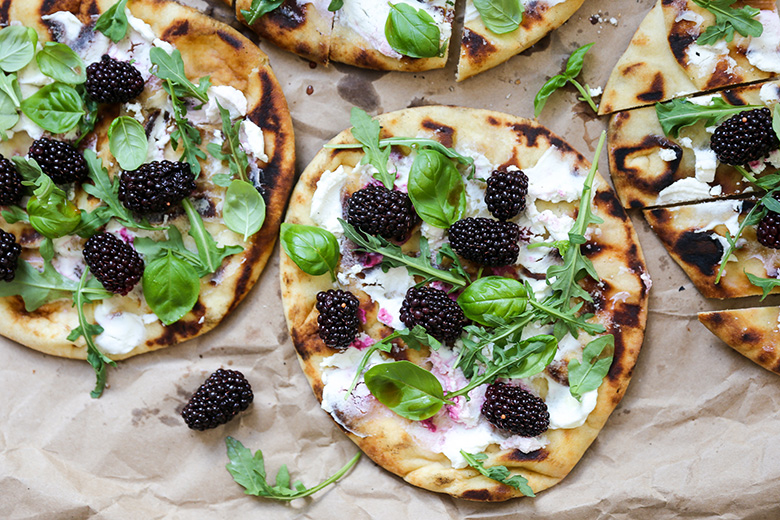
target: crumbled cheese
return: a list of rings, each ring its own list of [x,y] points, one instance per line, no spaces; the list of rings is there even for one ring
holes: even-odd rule
[[[603,88],[599,86],[594,88],[593,87],[589,87],[589,92],[590,96],[594,98],[600,96],[603,92]]]
[[[677,153],[674,149],[666,148],[661,148],[658,152],[659,157],[666,162],[670,162],[677,159]]]
[[[359,281],[360,289],[371,297],[373,301],[377,303],[379,308],[377,316],[378,321],[397,330],[405,329],[405,325],[400,319],[400,310],[407,291],[416,284],[413,277],[409,275],[405,267],[390,268],[385,274],[380,267],[376,267],[366,273],[364,279]]]
[[[249,119],[244,119],[241,124],[239,135],[239,140],[241,145],[247,153],[251,155],[256,159],[267,163],[269,159],[264,150],[264,137],[262,129]]]
[[[761,101],[765,104],[770,104],[780,102],[780,86],[776,83],[765,83],[761,88],[759,94]]]
[[[145,323],[147,319],[146,315],[142,316],[114,308],[110,300],[104,300],[95,309],[94,314],[96,323],[104,329],[102,333],[95,337],[95,343],[101,350],[109,354],[126,354],[142,343],[146,335]]]
[[[696,178],[689,177],[680,179],[676,181],[659,192],[655,204],[662,205],[706,199],[710,197],[710,186]]]
[[[343,218],[341,191],[347,179],[347,173],[341,164],[337,169],[333,171],[328,170],[324,172],[317,183],[317,187],[312,198],[310,210],[310,216],[316,225],[332,233],[338,237],[343,234],[343,230],[337,219]]]
[[[718,165],[717,157],[714,151],[707,146],[703,147],[697,147],[693,145],[692,140],[688,137],[684,137],[679,140],[680,145],[693,150],[695,158],[695,175],[696,179],[704,183],[708,183],[713,181]]]
[[[729,54],[729,50],[727,44],[724,40],[721,40],[712,45],[701,45],[694,43],[689,46],[686,50],[686,57],[688,64],[697,68],[696,74],[700,77],[710,76],[720,61],[725,60],[727,64],[727,71],[731,71],[737,65],[735,61]]]
[[[761,10],[755,19],[759,21],[763,27],[763,31],[761,35],[757,37],[752,37],[748,46],[746,53],[746,57],[750,64],[759,69],[768,72],[780,73],[780,18],[775,10]]]
[[[686,10],[678,14],[675,20],[675,23],[679,23],[681,21],[689,21],[694,23],[697,28],[704,22],[704,17],[696,12],[690,10]]]

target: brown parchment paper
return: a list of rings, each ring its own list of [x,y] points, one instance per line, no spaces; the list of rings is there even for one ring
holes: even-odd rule
[[[88,363],[45,356],[0,337],[0,518],[5,519],[408,519],[484,518],[629,519],[690,518],[780,519],[780,379],[728,348],[697,322],[696,311],[757,304],[756,298],[731,302],[705,301],[670,258],[638,213],[633,215],[654,283],[646,340],[628,392],[588,452],[565,481],[533,499],[520,499],[501,504],[471,503],[413,488],[364,458],[342,481],[309,499],[284,504],[246,496],[226,471],[225,437],[231,434],[253,450],[262,447],[271,474],[283,463],[309,487],[330,475],[355,453],[356,448],[319,407],[297,363],[283,320],[278,281],[278,261],[272,261],[247,300],[214,331],[195,341],[124,361],[110,371],[110,387],[98,401],[88,397],[95,379]],[[561,70],[569,53],[582,44],[596,41],[586,60],[582,78],[592,86],[603,86],[638,25],[655,0],[588,0],[569,22],[522,56],[460,84],[454,83],[454,59],[441,71],[412,74],[371,72],[340,65],[311,67],[306,61],[261,42],[285,91],[295,124],[299,173],[325,141],[348,125],[350,107],[356,105],[374,114],[426,103],[458,104],[532,117],[534,95],[545,80]],[[178,414],[189,394],[218,366],[242,370],[256,391],[252,408],[224,427],[201,433],[188,430]],[[570,87],[552,96],[539,120],[586,154],[592,153],[607,118],[597,119]],[[191,5],[230,22],[230,11],[215,1],[187,0]],[[607,170],[606,154],[602,158],[602,172]]]

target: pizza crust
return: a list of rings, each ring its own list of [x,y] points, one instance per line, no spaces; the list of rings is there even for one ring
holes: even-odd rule
[[[699,321],[706,326],[709,330],[735,350],[755,363],[776,374],[780,375],[780,307],[763,307],[721,311],[703,312],[698,314]]]

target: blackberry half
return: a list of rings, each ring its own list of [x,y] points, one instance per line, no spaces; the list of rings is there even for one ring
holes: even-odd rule
[[[87,77],[85,86],[88,93],[92,99],[99,103],[122,103],[127,102],[140,95],[144,88],[144,80],[140,72],[130,63],[113,59],[107,55],[103,55],[100,62],[93,63],[88,66],[86,72]]]
[[[208,377],[192,396],[181,412],[182,417],[189,428],[201,431],[219,426],[228,422],[240,412],[246,410],[253,401],[253,392],[249,383],[241,372],[232,370],[226,370],[220,368]]]
[[[519,387],[497,382],[488,386],[481,410],[482,415],[492,424],[496,427],[524,437],[534,437],[546,431],[549,426],[549,414],[547,406],[542,399]]]
[[[0,205],[11,205],[18,204],[21,200],[23,193],[22,180],[13,163],[0,154]]]
[[[766,247],[774,249],[780,249],[780,214],[770,211],[762,218],[757,227],[757,238],[760,244]]]
[[[388,240],[393,239],[400,242],[406,239],[419,220],[408,194],[395,190],[388,190],[384,185],[369,185],[353,193],[348,201],[347,214],[347,222],[370,235],[378,235]]]
[[[717,127],[711,138],[710,146],[720,162],[731,165],[746,165],[750,162],[765,158],[771,151],[780,147],[780,143],[772,127],[772,118],[769,109],[765,107],[742,112],[734,115]]]
[[[28,152],[30,157],[36,161],[44,173],[48,175],[55,183],[60,184],[83,181],[88,176],[87,164],[81,153],[69,143],[47,138],[41,138],[33,142]]]
[[[461,307],[448,296],[446,292],[429,286],[422,287],[412,287],[407,292],[400,311],[400,320],[410,329],[417,325],[423,326],[430,335],[440,341],[445,342],[453,341],[461,335],[466,319]]]
[[[122,172],[118,193],[119,200],[129,209],[140,214],[157,213],[166,211],[173,205],[178,203],[193,192],[195,188],[195,178],[188,163],[163,160],[144,164],[136,170]]]
[[[341,350],[348,348],[357,335],[359,326],[358,312],[359,304],[358,298],[348,291],[329,289],[331,290],[318,292],[316,307],[319,313],[318,319],[319,331],[319,336],[327,346]]]
[[[144,269],[144,262],[136,250],[112,234],[103,232],[90,237],[85,244],[83,254],[85,261],[93,275],[100,281],[106,290],[123,295],[128,293],[142,277]]]
[[[15,236],[11,233],[0,229],[0,279],[9,282],[14,279],[19,257],[21,252],[21,247],[16,241]]]
[[[509,265],[516,262],[519,252],[520,228],[515,223],[478,217],[474,218],[470,217],[458,221],[449,228],[449,236],[451,245],[454,251],[464,258],[483,265],[493,267]]]
[[[525,210],[526,204],[525,198],[528,192],[528,177],[521,171],[505,171],[495,170],[487,180],[487,186],[485,194],[485,202],[492,215],[500,220],[509,220]]]

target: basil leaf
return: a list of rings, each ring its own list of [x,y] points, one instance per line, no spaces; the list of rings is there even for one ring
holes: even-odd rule
[[[750,6],[745,6],[739,9],[729,7],[738,0],[692,0],[696,5],[706,9],[715,15],[717,24],[707,27],[695,42],[701,45],[711,45],[722,39],[728,42],[732,42],[735,31],[746,37],[750,36],[759,37],[763,32],[763,25],[753,18],[761,12],[757,8]]]
[[[127,116],[122,116],[114,119],[108,130],[109,144],[111,152],[117,160],[121,168],[128,171],[137,170],[145,161],[147,156],[148,146],[147,137],[144,128],[138,121],[131,117]]]
[[[190,264],[174,256],[172,252],[168,251],[167,255],[149,263],[144,270],[142,281],[144,298],[157,317],[166,325],[170,325],[178,321],[192,309],[198,300],[200,289],[200,281],[196,271]]]
[[[36,59],[39,69],[43,74],[52,78],[56,81],[73,85],[84,83],[86,80],[86,68],[81,58],[69,47],[65,44],[53,42],[46,42],[42,50],[36,55]]]
[[[33,58],[35,54],[35,47],[36,43],[33,39],[29,29],[22,26],[8,26],[0,31],[0,68],[7,72],[15,72],[26,66]]]
[[[474,5],[479,13],[485,27],[495,34],[505,34],[516,30],[519,26],[523,18],[524,6],[521,0],[474,0]]]
[[[343,7],[344,1],[345,0],[331,0],[329,5],[327,9],[329,10],[327,11],[333,12],[337,11]]]
[[[85,114],[84,103],[80,95],[73,87],[60,83],[55,83],[45,86],[28,98],[24,99],[21,103],[22,112],[40,127],[54,134],[65,133],[76,126]]]
[[[512,475],[507,467],[501,465],[497,466],[485,467],[484,462],[488,457],[483,453],[471,454],[461,449],[461,454],[469,465],[483,475],[491,479],[515,488],[521,491],[524,496],[532,497],[536,496],[531,488],[528,484],[528,480],[520,474]]]
[[[396,176],[388,171],[387,166],[391,149],[390,146],[380,146],[380,139],[381,127],[378,121],[374,120],[364,111],[354,106],[351,111],[350,123],[353,125],[351,132],[354,138],[362,145],[365,155],[361,161],[362,165],[368,163],[378,170],[373,177],[380,181],[388,189],[392,190]]]
[[[12,84],[16,79],[14,75],[7,76],[0,71],[0,138],[4,139],[7,138],[6,132],[14,127],[19,120],[19,115],[17,110],[19,102],[13,89]],[[10,86],[10,89],[5,88]]]
[[[231,230],[243,235],[244,240],[259,231],[263,225],[266,213],[266,205],[262,196],[251,183],[237,179],[232,182],[226,192],[223,211],[224,224]]]
[[[505,319],[510,319],[523,313],[527,307],[528,297],[525,286],[517,280],[496,276],[489,276],[475,281],[461,293],[457,301],[467,318],[487,326],[493,325],[486,320],[486,316],[494,316]]]
[[[247,24],[251,25],[255,23],[259,18],[281,6],[284,2],[284,0],[253,0],[249,10],[240,10]],[[329,6],[328,10],[331,10]]]
[[[773,111],[772,127],[776,135],[780,140],[780,104],[776,104]]]
[[[164,81],[169,80],[177,91],[178,96],[193,97],[204,103],[208,102],[208,96],[207,91],[211,84],[209,77],[205,77],[201,78],[198,85],[195,85],[187,78],[184,67],[184,63],[179,50],[175,48],[170,55],[160,47],[153,47],[149,53],[150,60],[153,65],[153,74]]]
[[[568,376],[571,395],[580,402],[583,394],[597,389],[608,372],[614,356],[600,357],[606,347],[614,347],[614,336],[610,334],[598,338],[592,341],[584,348],[581,361],[572,358],[568,365]]]
[[[590,43],[585,45],[584,45],[573,52],[568,59],[564,74],[565,77],[570,80],[576,78],[580,73],[584,64],[584,59],[586,54],[595,43]]]
[[[733,115],[743,111],[763,107],[756,105],[742,105],[736,106],[728,104],[723,98],[715,96],[707,106],[699,105],[691,102],[686,99],[676,99],[662,103],[656,103],[655,107],[657,116],[665,135],[677,138],[681,129],[703,120],[706,126],[712,126]]]
[[[24,185],[33,185],[37,186],[27,204],[27,211],[31,226],[43,236],[51,239],[61,237],[70,234],[80,223],[81,218],[79,209],[67,199],[65,192],[54,185],[53,181],[47,175],[43,175],[33,183],[24,180]]]
[[[388,2],[390,6],[390,12],[385,25],[385,36],[392,49],[403,55],[415,58],[428,58],[442,55],[442,47],[440,43],[440,29],[430,14],[422,8],[418,10],[408,4],[403,3],[393,4]]]
[[[366,385],[371,393],[383,404],[395,413],[405,418],[416,421],[428,419],[437,413],[445,404],[442,386],[438,379],[430,372],[406,360],[375,365],[366,372],[364,379]]]
[[[557,90],[570,82],[578,86],[579,84],[574,81],[581,71],[584,63],[584,56],[595,43],[589,43],[579,48],[572,53],[567,61],[567,65],[563,74],[551,77],[542,87],[536,95],[534,99],[534,111],[535,117],[539,117],[549,97]],[[589,103],[594,110],[597,110],[591,98]],[[579,85],[578,89],[582,94],[585,91]],[[587,98],[591,97],[588,94]]]
[[[0,283],[0,297],[16,295],[21,296],[25,304],[26,312],[32,312],[39,308],[46,303],[59,299],[68,298],[71,292],[77,288],[77,282],[65,278],[55,270],[49,262],[44,263],[44,269],[41,273],[26,261],[20,260],[13,281]]]
[[[124,38],[127,32],[128,26],[128,22],[125,9],[128,0],[119,0],[98,18],[95,26],[95,30],[100,31],[114,42],[118,42]]]
[[[212,176],[210,180],[214,184],[221,187],[228,187],[232,182],[232,175],[226,174],[217,174]],[[212,143],[207,146],[211,146]]]
[[[334,235],[328,231],[312,226],[284,223],[281,226],[280,240],[283,249],[288,256],[301,270],[310,275],[317,276],[330,272],[333,279],[335,279],[335,269],[339,260],[339,247],[338,242]]]
[[[35,159],[24,158],[19,156],[13,156],[11,159],[15,166],[17,171],[24,181],[35,183],[40,177],[44,175],[42,170]]]
[[[25,210],[18,206],[13,205],[9,205],[5,210],[0,211],[0,214],[5,221],[9,224],[13,224],[17,222],[24,222],[29,223],[29,219],[27,214]]]
[[[408,194],[418,215],[426,222],[435,227],[444,229],[448,228],[462,217],[466,207],[466,198],[465,187],[460,173],[451,161],[434,149],[419,150],[410,171],[408,185]]]

